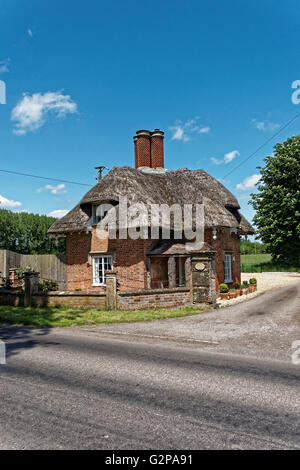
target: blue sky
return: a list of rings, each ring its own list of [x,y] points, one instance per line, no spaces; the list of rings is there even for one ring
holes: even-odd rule
[[[256,168],[273,149],[274,144],[300,132],[300,118],[234,172],[235,167],[300,111],[300,107],[291,102],[292,82],[300,78],[299,2],[292,0],[285,2],[270,0],[185,1],[167,0],[159,2],[129,0],[110,2],[91,0],[80,1],[74,0],[1,0],[0,19],[0,79],[7,84],[6,105],[0,105],[0,168],[75,181],[93,185],[96,177],[94,166],[134,165],[132,136],[138,128],[162,128],[165,132],[165,166],[170,169],[186,167],[193,169],[201,168],[218,178],[238,197],[243,213],[251,220],[253,213],[247,202],[258,172]],[[46,214],[72,209],[88,188],[69,184],[61,186],[53,182],[0,173],[0,206]]]

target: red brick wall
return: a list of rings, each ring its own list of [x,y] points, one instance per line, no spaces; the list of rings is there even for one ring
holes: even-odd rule
[[[147,287],[146,258],[146,253],[153,243],[151,240],[144,240],[140,239],[136,240],[129,239],[123,240],[104,240],[97,237],[95,227],[91,233],[87,234],[83,232],[68,234],[66,238],[66,253],[67,271],[66,280],[67,290],[73,290],[77,289],[97,291],[106,289],[101,286],[92,286],[92,281],[93,273],[92,264],[88,265],[89,252],[103,252],[103,254],[111,254],[114,260],[113,264],[117,274],[118,287],[120,290],[143,289]]]
[[[217,233],[217,239],[213,241],[213,236],[211,228],[205,231],[205,241],[211,245],[216,252],[215,259],[215,267],[216,285],[216,289],[218,290],[219,284],[224,282],[224,256],[225,252],[231,252],[233,260],[232,265],[232,276],[233,282],[241,282],[240,261],[240,240],[238,234],[230,234],[230,228],[218,228]]]
[[[105,290],[105,287],[99,286],[92,286],[92,265],[88,265],[88,260],[89,252],[101,252],[114,255],[114,268],[117,272],[118,289],[122,290],[143,289],[147,287],[146,257],[146,253],[151,247],[153,243],[151,240],[133,240],[129,239],[125,240],[105,240],[99,239],[96,235],[95,227],[92,233],[86,234],[85,232],[68,234],[66,241],[66,250],[67,272],[66,280],[67,290],[74,290],[76,289],[97,291]],[[211,245],[216,251],[215,263],[216,273],[216,289],[224,280],[224,265],[223,256],[226,251],[231,252],[234,258],[232,265],[232,274],[233,282],[240,282],[240,243],[238,234],[230,234],[229,228],[219,228],[217,234],[217,239],[213,241],[212,234],[212,230],[206,230],[205,235],[205,241]]]
[[[118,308],[126,310],[126,309],[131,310],[146,309],[155,307],[158,308],[168,308],[187,304],[191,302],[189,289],[185,288],[176,288],[172,289],[154,289],[150,291],[138,292],[128,292],[118,293]]]

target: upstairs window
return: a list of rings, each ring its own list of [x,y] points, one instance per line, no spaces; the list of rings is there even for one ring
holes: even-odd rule
[[[106,284],[105,275],[105,271],[109,271],[112,270],[112,256],[96,256],[94,257],[93,258],[93,285],[96,286],[105,286]]]
[[[224,263],[225,277],[224,281],[225,283],[229,283],[232,282],[232,255],[226,253],[224,259]]]

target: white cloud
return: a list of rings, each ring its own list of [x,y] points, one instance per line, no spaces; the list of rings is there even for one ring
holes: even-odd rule
[[[218,159],[214,157],[210,157],[212,158],[210,159],[213,163],[217,165],[226,164],[230,163],[234,159],[241,154],[239,152],[238,150],[233,150],[233,151],[226,153],[222,159]]]
[[[252,119],[251,123],[252,122],[255,128],[261,131],[273,131],[279,128],[280,126],[279,124],[268,121],[257,121],[257,119]]]
[[[10,200],[1,195],[0,196],[0,209],[3,208],[9,208],[20,207],[22,205],[21,202],[16,201],[12,200]]]
[[[11,120],[16,122],[15,126],[14,133],[18,135],[25,135],[28,131],[33,131],[43,126],[49,113],[55,114],[58,118],[63,118],[68,114],[77,113],[77,104],[73,101],[69,95],[64,95],[59,92],[36,93],[32,95],[24,94],[22,98],[13,109],[11,115]]]
[[[46,186],[37,189],[37,192],[40,193],[43,191],[48,190],[53,194],[55,195],[59,194],[63,194],[67,192],[65,184],[59,184],[55,186],[53,185],[47,184]]]
[[[29,28],[27,31],[28,34],[31,38],[33,35],[33,33],[31,29]]]
[[[10,61],[9,57],[8,59],[2,60],[0,62],[0,74],[6,73],[9,72],[9,68],[8,67]]]
[[[199,133],[206,133],[206,134],[210,132],[210,126],[204,126],[206,127],[202,127],[199,129]]]
[[[233,159],[240,155],[240,154],[238,150],[234,150],[230,152],[225,154],[224,157],[224,161],[226,164],[230,163]]]
[[[176,121],[176,123],[172,126],[168,128],[173,132],[172,140],[177,140],[185,142],[191,140],[192,135],[201,134],[207,134],[211,131],[209,126],[199,126],[199,118],[195,117],[184,122],[180,120]]]
[[[254,174],[250,176],[246,178],[245,178],[243,182],[236,185],[236,189],[241,191],[250,189],[255,187],[255,186],[259,181],[261,177],[262,176],[258,174]]]
[[[57,209],[59,210],[54,210],[49,213],[48,214],[49,217],[61,218],[66,215],[69,211],[70,210]]]

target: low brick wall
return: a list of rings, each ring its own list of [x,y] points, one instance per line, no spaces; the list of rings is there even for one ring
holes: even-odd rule
[[[134,310],[158,307],[168,308],[187,304],[191,302],[190,289],[181,287],[183,288],[141,290],[129,291],[117,291],[117,308],[124,310]],[[68,306],[86,308],[104,308],[106,305],[106,292],[70,291],[55,291],[51,292],[40,293],[32,295],[33,303],[36,307],[47,306]],[[24,292],[20,291],[3,291],[0,291],[0,305],[24,306]]]
[[[33,304],[38,307],[43,306],[67,306],[87,308],[103,308],[106,304],[106,296],[105,292],[96,293],[96,292],[56,291],[55,292],[39,293],[33,295]],[[0,305],[5,305],[22,306],[24,303],[24,292],[16,292],[2,291],[0,294]]]
[[[189,288],[181,287],[183,288],[154,289],[149,290],[147,289],[132,291],[118,291],[117,295],[118,299],[118,308],[125,310],[134,310],[151,308],[156,307],[163,307],[165,308],[179,306],[187,304],[191,302],[190,292]]]
[[[91,292],[85,291],[81,292],[73,291],[57,291],[52,292],[33,294],[33,299],[36,306],[66,306],[86,308],[101,308],[105,307],[106,303],[106,296],[105,292]]]
[[[0,305],[4,305],[21,306],[24,304],[24,292],[20,291],[7,291],[3,289],[0,293]]]

